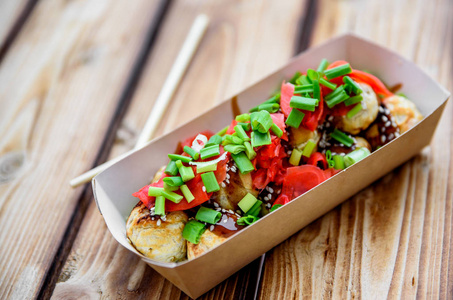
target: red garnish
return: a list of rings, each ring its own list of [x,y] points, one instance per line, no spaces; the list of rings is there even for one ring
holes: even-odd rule
[[[328,164],[325,155],[319,152],[314,152],[310,157],[307,162],[307,164],[311,165],[316,166],[324,170],[328,169]]]
[[[294,94],[294,85],[290,83],[287,83],[283,82],[281,88],[281,95],[280,104],[281,110],[286,118],[288,116],[292,109],[290,106],[290,102],[291,98]]]
[[[288,136],[287,136],[285,120],[284,115],[280,113],[275,113],[271,114],[272,119],[275,125],[279,127],[283,132],[283,134],[281,138],[282,139],[286,141],[288,141]]]
[[[272,144],[260,147],[257,151],[257,157],[252,161],[258,170],[252,173],[253,187],[257,189],[262,189],[266,187],[268,183],[272,181],[277,184],[281,184],[283,178],[285,173],[285,169],[283,165],[283,159],[286,155],[285,151],[281,143],[281,139],[273,137]]]

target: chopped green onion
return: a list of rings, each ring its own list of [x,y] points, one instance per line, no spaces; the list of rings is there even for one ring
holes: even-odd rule
[[[171,160],[167,165],[165,170],[164,172],[168,175],[174,176],[178,174],[178,169],[176,165],[175,161]]]
[[[304,85],[309,84],[311,83],[306,75],[304,75],[300,76],[296,81],[296,84],[299,85]]]
[[[238,136],[240,138],[244,141],[250,141],[250,139],[245,131],[241,125],[236,125],[234,128],[234,129]]]
[[[183,181],[181,177],[177,176],[173,177],[165,177],[163,180],[164,183],[167,183],[167,185],[175,187],[175,186],[179,186],[183,185]]]
[[[177,204],[178,203],[183,199],[183,196],[182,196],[171,191],[162,190],[162,196],[171,201]]]
[[[316,71],[312,69],[308,69],[307,72],[307,76],[313,83],[313,80],[318,80],[319,78],[319,73]]]
[[[236,136],[230,135],[225,135],[224,138],[223,145],[230,144],[236,144],[240,145],[244,143],[244,141],[240,138]]]
[[[330,63],[326,60],[328,59],[322,59],[317,69],[318,72],[324,72],[327,68],[329,64]]]
[[[272,212],[278,209],[284,205],[281,204],[275,204],[275,206],[274,204],[270,210],[270,212]]]
[[[272,123],[271,130],[279,139],[283,134],[282,128],[281,130],[275,123],[274,123],[273,125]]]
[[[256,197],[249,193],[247,193],[238,204],[238,205],[244,213],[247,213],[254,205],[258,200],[257,201]]]
[[[242,174],[246,174],[254,170],[255,169],[253,165],[250,160],[244,152],[242,152],[238,154],[231,154],[232,157],[239,169]]]
[[[333,168],[334,166],[334,162],[332,158],[332,155],[330,150],[327,150],[325,155],[326,157],[326,158],[329,168]]]
[[[148,196],[157,197],[157,196],[161,196],[164,189],[163,188],[150,186],[148,190]]]
[[[162,196],[157,196],[155,201],[155,205],[154,214],[157,215],[161,215],[161,216],[165,215],[165,198]]]
[[[292,127],[297,128],[299,127],[301,122],[305,115],[305,114],[297,109],[292,109],[286,121],[285,122],[287,125]]]
[[[227,131],[229,127],[230,126],[227,126],[225,127],[216,134],[217,135],[221,136],[225,135],[225,134]]]
[[[250,121],[250,114],[246,113],[244,114],[243,114],[236,116],[235,120],[238,122],[246,122]]]
[[[336,169],[344,169],[345,167],[344,163],[344,159],[343,156],[339,155],[333,155],[334,167]]]
[[[257,154],[256,153],[253,149],[253,147],[252,147],[250,142],[245,142],[244,144],[245,148],[245,152],[249,160],[251,160],[255,158]]]
[[[249,110],[250,113],[255,112],[257,112],[261,110],[260,107],[261,105],[266,104],[279,104],[280,102],[280,97],[281,97],[280,93],[277,93],[269,99],[260,104]]]
[[[209,172],[201,174],[201,178],[204,184],[207,193],[219,191],[220,190],[220,186],[219,186],[216,178],[214,172]]]
[[[296,71],[296,72],[293,76],[289,81],[290,83],[295,84],[296,80],[302,75],[299,71]]]
[[[182,233],[183,238],[190,242],[194,244],[198,244],[202,235],[206,229],[205,230],[205,225],[195,220],[191,220],[186,223]]]
[[[280,109],[280,105],[277,103],[263,103],[258,106],[258,111],[260,111],[264,110],[269,112],[270,113],[275,113]]]
[[[201,206],[197,212],[195,218],[199,221],[211,224],[215,224],[220,220],[222,216],[221,212],[219,212],[215,210]]]
[[[265,145],[268,145],[272,143],[270,135],[270,132],[263,133],[254,130],[251,134],[251,144],[254,148]]]
[[[273,123],[272,117],[270,116],[269,112],[265,111],[258,111],[260,112],[255,112],[251,114],[251,125],[253,130],[257,130],[262,133],[264,133],[268,132]]]
[[[292,151],[289,161],[290,164],[296,166],[298,166],[300,162],[302,154],[302,151],[296,148],[295,147]]]
[[[347,64],[341,65],[331,69],[323,71],[326,77],[328,80],[341,76],[348,74],[352,72],[352,70],[349,63]]]
[[[320,100],[321,94],[321,92],[319,82],[318,80],[313,80],[313,98],[318,99],[316,100]]]
[[[188,203],[189,203],[195,199],[195,198],[190,190],[187,185],[181,185],[180,188],[181,191],[184,196],[184,197]]]
[[[362,107],[361,103],[359,103],[355,106],[346,114],[347,118],[351,119],[353,117],[359,112],[362,110]]]
[[[313,86],[312,84],[309,84],[305,85],[295,86],[294,94],[308,93],[312,93],[313,91]]]
[[[251,124],[249,123],[238,122],[237,125],[240,125],[245,131],[249,131],[251,128]]]
[[[354,141],[351,137],[341,131],[337,129],[335,129],[330,135],[332,138],[345,145],[348,147],[350,147],[353,145]]]
[[[193,160],[191,159],[193,158],[186,156],[174,154],[168,154],[168,156],[171,160],[175,161],[180,160],[183,162],[187,163]]]
[[[349,99],[349,96],[343,89],[339,94],[328,100],[326,100],[326,103],[329,108],[331,108],[336,105],[341,103],[346,100]]]
[[[335,84],[330,82],[323,78],[320,78],[319,81],[320,84],[332,90],[333,90],[338,86]]]
[[[236,154],[240,153],[241,152],[246,150],[245,146],[243,145],[227,144],[229,145],[224,146],[224,150],[231,153]]]
[[[204,147],[208,147],[214,145],[218,145],[222,143],[223,138],[221,136],[217,135],[213,135],[209,140],[207,144],[205,145],[204,146]]]
[[[211,145],[213,146],[206,147],[200,150],[200,156],[202,160],[216,156],[220,154],[220,150],[219,145]]]
[[[303,150],[302,155],[306,157],[310,157],[312,155],[313,151],[316,146],[316,143],[312,140],[308,140]]]
[[[181,161],[178,160],[176,163],[178,167],[179,171],[180,174],[183,181],[186,182],[194,178],[195,176],[192,168],[183,166]]]
[[[205,162],[197,164],[197,173],[202,173],[212,171],[216,171],[217,169],[217,163],[214,163]]]
[[[361,160],[367,156],[370,155],[370,151],[367,148],[363,147],[361,148],[359,148],[351,152],[344,156],[344,163],[345,167],[348,167],[357,162]]]
[[[297,96],[292,96],[291,100],[290,101],[290,107],[292,108],[296,108],[311,111],[315,111],[316,106],[318,102],[318,100],[317,99],[301,97]]]
[[[183,147],[184,152],[188,154],[195,160],[197,160],[199,157],[199,153],[195,151],[195,150],[188,146],[184,146],[184,149]]]
[[[171,191],[177,191],[179,188],[179,186],[171,186],[164,182],[163,184],[164,190]]]
[[[330,93],[325,96],[324,99],[327,101],[331,99],[337,97],[335,96],[342,94],[340,93],[344,90],[344,86],[342,85],[341,85]]]
[[[247,215],[251,215],[257,217],[261,211],[262,201],[258,200],[257,200],[251,208],[247,211]]]
[[[237,220],[237,224],[243,226],[250,225],[259,220],[259,218],[251,215],[247,215],[247,216],[242,217],[238,219]]]
[[[344,102],[346,106],[348,106],[361,102],[363,99],[362,95],[357,95],[352,97],[351,97],[345,100]]]
[[[347,85],[350,86],[352,92],[357,95],[361,94],[363,92],[360,86],[352,79],[348,76],[344,76],[343,78],[343,82]]]

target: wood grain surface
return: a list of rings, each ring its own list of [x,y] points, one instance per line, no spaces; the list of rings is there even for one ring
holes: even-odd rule
[[[118,244],[108,231],[94,203],[89,185],[73,190],[68,185],[69,180],[99,162],[122,153],[132,148],[191,25],[197,14],[206,13],[211,20],[208,30],[158,130],[159,135],[193,118],[284,64],[298,51],[345,32],[354,32],[400,53],[417,64],[448,89],[453,91],[453,4],[451,0],[416,1],[366,0],[293,0],[283,1],[261,0],[198,0],[124,1],[0,0],[0,64],[0,229],[0,299],[167,299],[188,298],[185,294]],[[258,259],[201,297],[205,299],[252,299],[257,285],[259,299],[342,298],[380,299],[385,298],[453,299],[452,211],[453,207],[452,150],[453,107],[449,103],[430,147],[267,253],[262,275]]]

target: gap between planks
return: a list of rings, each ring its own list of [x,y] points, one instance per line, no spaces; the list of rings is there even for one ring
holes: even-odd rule
[[[127,110],[148,58],[158,37],[163,22],[171,6],[172,0],[161,0],[157,10],[149,25],[148,30],[142,45],[123,89],[115,111],[110,122],[109,127],[93,164],[93,168],[106,160],[112,147],[116,133]],[[79,230],[93,196],[91,187],[88,183],[84,188],[75,208],[72,216],[53,261],[42,283],[38,299],[50,299],[57,282],[57,280],[66,261]],[[33,0],[30,2],[36,2],[39,0]],[[0,51],[0,62],[2,57]]]

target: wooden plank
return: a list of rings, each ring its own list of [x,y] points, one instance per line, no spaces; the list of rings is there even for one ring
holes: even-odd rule
[[[112,156],[120,154],[133,146],[138,133],[144,124],[152,105],[186,35],[188,30],[196,15],[201,12],[207,13],[211,19],[211,23],[199,49],[171,105],[170,110],[158,130],[159,134],[184,122],[198,115],[219,101],[233,94],[286,62],[292,55],[297,43],[298,20],[303,13],[305,6],[304,1],[286,1],[282,4],[269,1],[220,1],[216,2],[204,1],[176,1],[172,6],[170,15],[164,25],[159,41],[151,55],[144,74],[118,135],[118,143],[112,151]],[[106,297],[171,299],[188,297],[122,247],[112,238],[94,204],[92,204],[61,275],[53,296],[58,297],[73,295],[80,297],[87,293],[96,292]],[[252,270],[254,266],[242,270],[206,294],[204,298],[211,299],[226,298],[233,299],[253,297],[254,286]],[[242,294],[247,290],[249,294]]]
[[[53,1],[43,0],[38,3],[28,21],[0,66],[0,229],[0,298],[27,299],[37,297],[46,274],[63,239],[69,223],[84,189],[71,189],[68,184],[69,180],[90,167],[97,156],[103,140],[109,129],[109,123],[117,107],[118,100],[125,86],[135,59],[140,50],[150,22],[159,5],[156,1],[132,1],[111,3],[107,1]]]
[[[452,145],[452,107],[451,102],[447,107],[430,148],[361,192],[323,217],[312,223],[290,239],[277,247],[268,255],[260,295],[260,299],[278,299],[310,297],[319,298],[361,298],[366,299],[387,298],[451,298],[452,292],[452,230],[453,178]],[[369,38],[398,52],[414,61],[449,89],[453,89],[452,59],[451,55],[453,47],[451,14],[453,7],[452,1],[415,2],[411,1],[326,1],[319,2],[317,22],[313,36],[313,44],[317,44],[340,33],[351,31]]]

